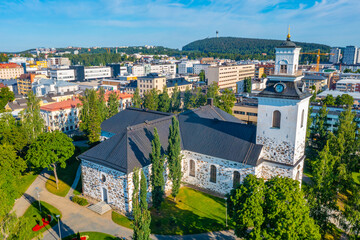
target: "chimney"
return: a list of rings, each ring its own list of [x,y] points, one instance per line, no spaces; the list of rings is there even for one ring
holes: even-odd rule
[[[214,106],[214,102],[213,98],[208,98],[207,101],[207,105]]]

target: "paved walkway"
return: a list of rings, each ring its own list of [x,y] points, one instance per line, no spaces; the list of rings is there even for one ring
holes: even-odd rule
[[[124,237],[127,239],[131,239],[132,235],[132,230],[118,225],[111,220],[111,211],[101,216],[84,207],[80,206],[69,199],[70,191],[73,192],[80,177],[79,170],[67,197],[61,197],[48,192],[44,185],[50,176],[51,172],[44,170],[35,180],[30,186],[21,198],[17,200],[12,211],[16,211],[17,216],[19,217],[23,215],[32,202],[37,200],[36,187],[40,188],[40,199],[50,204],[62,212],[61,226],[61,236],[65,237],[78,232],[91,231],[107,233],[119,237]],[[151,238],[160,240],[167,239],[181,240],[204,239],[235,239],[232,231],[222,231],[220,232],[207,233],[194,235],[176,236],[172,236],[152,235]],[[58,232],[58,225],[55,226],[44,234],[43,240],[55,240],[59,239]]]
[[[81,176],[81,165],[78,166],[80,167],[78,167],[74,181],[69,191],[66,196],[67,199],[70,199],[71,196],[72,198],[73,194],[73,193],[77,186]]]

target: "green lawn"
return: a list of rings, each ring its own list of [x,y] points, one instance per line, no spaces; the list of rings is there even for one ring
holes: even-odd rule
[[[32,203],[32,204],[26,211],[23,217],[28,219],[26,226],[28,234],[29,237],[33,238],[44,232],[57,224],[56,215],[61,215],[61,212],[57,209],[51,205],[45,202],[41,201],[41,213],[40,213],[38,200]],[[54,220],[47,226],[37,232],[32,232],[32,228],[37,224],[36,219],[41,216],[46,216],[48,215],[52,215]]]
[[[111,240],[120,239],[118,238],[108,234],[97,232],[81,232],[80,235],[82,236],[86,235],[89,236],[89,240]],[[65,240],[70,240],[75,237],[76,237],[76,233],[65,238],[62,239]]]
[[[18,198],[20,197],[25,193],[29,186],[30,186],[40,173],[42,169],[35,169],[35,170],[25,173],[21,176],[19,181],[17,184],[18,194],[19,192]]]
[[[360,172],[353,172],[352,175],[353,178],[355,183],[356,183],[360,185]]]
[[[124,227],[132,229],[132,225],[131,227],[132,221],[130,220],[125,216],[113,211],[112,214],[112,220],[119,225],[124,226]]]
[[[180,191],[174,203],[172,197],[166,198],[161,208],[160,213],[157,213],[155,209],[150,210],[152,218],[151,223],[151,227],[152,233],[159,234],[174,234],[178,235],[202,233],[206,232],[223,230],[226,229],[225,224],[225,214],[226,216],[225,200],[187,187],[180,188]],[[232,228],[233,226],[230,220],[228,219],[229,228]]]
[[[56,183],[55,178],[52,173],[52,175],[46,183],[46,187],[48,191],[56,195],[63,197],[65,197],[70,189],[70,188],[74,181],[78,167],[79,167],[80,161],[75,158],[75,157],[79,155],[83,152],[87,150],[87,148],[81,147],[76,147],[74,155],[68,160],[67,159],[66,168],[57,167],[57,173],[59,181],[58,185],[59,189],[56,188]]]

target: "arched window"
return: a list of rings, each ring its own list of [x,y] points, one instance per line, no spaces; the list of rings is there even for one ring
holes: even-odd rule
[[[301,129],[303,127],[304,123],[304,110],[302,110],[301,119]]]
[[[210,182],[216,183],[216,167],[213,165],[211,165],[210,174]]]
[[[190,160],[190,170],[189,175],[193,177],[195,177],[195,164],[194,160]]]
[[[233,188],[235,188],[239,186],[240,184],[240,173],[238,171],[234,171],[233,176]]]
[[[102,174],[101,179],[101,180],[104,184],[106,182],[106,178],[104,174]]]
[[[297,171],[296,180],[298,180],[299,182],[300,178],[300,171]]]
[[[275,128],[280,128],[281,117],[281,113],[280,112],[276,110],[276,111],[273,112],[273,120],[272,127]]]

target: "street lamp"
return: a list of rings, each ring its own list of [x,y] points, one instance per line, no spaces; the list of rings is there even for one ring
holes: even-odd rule
[[[59,234],[60,239],[59,237],[60,240],[61,240],[61,234],[60,221],[60,215],[56,215],[56,216],[58,220]]]
[[[35,189],[37,194],[39,205],[39,209],[41,213],[41,207],[40,196],[40,192],[41,190],[37,187]]]
[[[226,227],[228,227],[227,218],[227,198],[225,197],[226,211]]]

